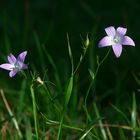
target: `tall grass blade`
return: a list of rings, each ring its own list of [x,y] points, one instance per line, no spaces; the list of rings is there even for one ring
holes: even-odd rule
[[[34,121],[35,128],[36,138],[38,140],[39,139],[38,134],[38,126],[37,113],[36,104],[35,95],[33,87],[33,83],[30,87],[31,94],[33,107],[33,111]]]
[[[133,92],[133,96],[132,100],[133,98],[132,102],[133,100],[132,105],[132,111],[131,115],[132,125],[133,130],[132,133],[132,140],[136,140],[135,136],[136,138],[136,129],[135,131],[136,127],[136,101],[135,92]]]
[[[103,140],[107,140],[107,136],[103,125],[102,120],[97,121],[99,122],[99,125],[102,136]],[[93,105],[95,112],[95,113],[98,119],[99,117],[100,119],[100,115],[97,107],[95,102],[94,101]]]
[[[13,114],[13,113],[8,103],[4,94],[3,90],[0,89],[0,93],[5,105],[8,112],[10,116],[11,117],[12,117],[13,124],[14,124],[20,138],[21,138],[22,140],[23,136],[21,132],[17,121]]]
[[[60,124],[57,137],[57,140],[60,140],[61,131],[63,123],[64,115],[67,108],[67,106],[69,102],[71,95],[73,87],[73,71],[74,67],[73,62],[73,58],[71,49],[69,41],[69,37],[67,33],[68,50],[71,63],[72,70],[71,71],[71,76],[69,81],[68,86],[66,91],[65,100],[63,111],[62,115],[61,116]]]

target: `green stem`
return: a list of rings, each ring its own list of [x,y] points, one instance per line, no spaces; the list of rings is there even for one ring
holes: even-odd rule
[[[97,61],[97,67],[95,73],[93,78],[92,76],[92,82],[91,80],[90,84],[86,93],[85,102],[85,106],[86,112],[88,112],[87,109],[87,99],[89,95],[89,93],[93,84],[96,77],[98,73],[100,67],[107,58],[110,52],[111,48],[110,48],[105,56],[100,63]],[[88,116],[89,116],[89,115],[88,114]]]
[[[81,56],[79,62],[76,67],[73,73],[74,75],[76,73],[82,62],[85,56],[86,52],[84,49],[84,52]]]
[[[67,33],[67,36],[68,50],[71,63],[71,75],[68,85],[66,92],[65,99],[65,101],[62,113],[60,122],[59,129],[57,137],[57,140],[60,140],[60,136],[63,123],[64,115],[67,109],[68,104],[70,99],[73,87],[73,75],[74,77],[73,73],[74,69],[73,58],[71,49],[69,39],[69,37]]]
[[[83,53],[81,54],[79,62],[76,67],[74,71],[73,70],[73,74],[74,76],[80,66],[86,54],[87,50],[89,46],[89,43],[88,34],[87,37],[86,41],[83,46]]]
[[[30,88],[32,100],[33,107],[33,111],[34,121],[35,127],[36,139],[38,140],[39,139],[38,134],[38,128],[37,117],[37,113],[36,104],[34,91],[33,86],[33,84],[31,84]]]

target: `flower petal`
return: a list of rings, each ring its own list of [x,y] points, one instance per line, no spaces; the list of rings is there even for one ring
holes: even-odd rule
[[[135,44],[133,40],[128,36],[124,36],[124,38],[122,44],[124,45],[128,45],[135,46]]]
[[[7,70],[11,70],[10,71],[14,68],[14,65],[7,63],[3,64],[2,65],[1,63],[0,68]]]
[[[116,33],[116,31],[114,27],[112,26],[105,28],[105,32],[106,32],[108,36],[114,37]]]
[[[28,66],[26,64],[22,64],[21,70],[28,69]]]
[[[125,35],[127,31],[127,28],[119,27],[117,29],[117,33],[121,35]]]
[[[27,69],[29,67],[27,65],[20,61],[17,61],[16,66],[17,64],[17,67],[21,70]]]
[[[112,44],[112,38],[108,36],[105,36],[105,37],[101,39],[99,43],[99,47],[111,46]]]
[[[11,53],[8,55],[8,60],[10,64],[15,64],[16,63],[16,59],[14,55]]]
[[[122,45],[120,44],[115,44],[113,45],[112,46],[113,50],[117,58],[120,57],[120,56],[122,52]]]
[[[17,61],[24,62],[25,58],[27,54],[27,51],[23,51],[25,52],[20,53],[17,59]]]
[[[9,76],[12,77],[14,77],[17,73],[18,71],[15,69],[13,69],[13,70],[9,72]]]

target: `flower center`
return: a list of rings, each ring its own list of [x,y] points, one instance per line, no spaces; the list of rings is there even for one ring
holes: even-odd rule
[[[116,43],[120,43],[121,39],[121,37],[117,35],[115,35],[113,39],[113,42]]]
[[[15,68],[18,72],[20,69],[20,65],[18,64],[18,60],[14,65],[14,70]]]

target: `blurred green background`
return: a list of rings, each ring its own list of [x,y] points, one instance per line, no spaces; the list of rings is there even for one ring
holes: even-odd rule
[[[126,27],[128,30],[127,34],[135,41],[136,46],[135,48],[126,46],[124,47],[123,52],[120,58],[116,59],[112,51],[109,56],[109,57],[100,71],[99,77],[98,81],[108,85],[114,83],[116,78],[121,78],[126,77],[130,78],[130,72],[133,71],[139,72],[140,68],[139,56],[140,52],[139,43],[139,34],[140,30],[139,26],[140,22],[139,18],[140,8],[140,2],[137,0],[123,0],[112,1],[110,0],[106,1],[100,0],[96,1],[92,0],[39,0],[41,1],[33,0],[24,0],[20,1],[16,0],[6,1],[1,1],[0,8],[0,49],[1,63],[3,63],[8,53],[11,52],[17,55],[23,50],[27,50],[28,52],[27,62],[35,67],[39,73],[43,73],[47,68],[51,76],[55,72],[51,70],[50,64],[46,58],[44,61],[42,67],[42,62],[40,62],[36,40],[36,36],[39,40],[41,45],[40,47],[44,46],[52,57],[59,70],[61,80],[65,79],[68,75],[70,71],[70,65],[68,55],[66,34],[69,34],[70,41],[74,58],[74,63],[77,64],[82,50],[81,48],[82,44],[82,38],[85,39],[87,34],[89,34],[90,44],[91,44],[88,50],[88,54],[80,68],[80,72],[82,73],[82,81],[87,79],[88,68],[95,69],[96,63],[96,54],[101,58],[106,54],[107,48],[102,49],[98,48],[98,42],[105,34],[104,28],[109,26],[122,27]],[[0,70],[1,77],[1,81],[8,78],[7,73]],[[132,79],[130,79],[130,85],[133,86],[131,82]]]

